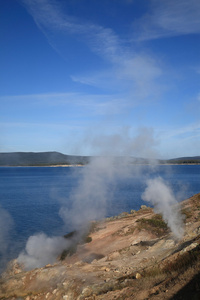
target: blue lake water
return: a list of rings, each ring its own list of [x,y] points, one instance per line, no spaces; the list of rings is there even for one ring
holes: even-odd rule
[[[11,258],[24,247],[29,236],[42,231],[48,235],[60,235],[67,232],[63,228],[63,222],[59,215],[60,207],[70,205],[69,201],[69,197],[77,188],[80,177],[80,170],[83,168],[63,167],[0,167],[0,207],[1,205],[0,218],[1,218],[1,213],[6,211],[11,217],[13,223],[9,232],[7,253]],[[122,212],[140,208],[141,204],[147,204],[142,201],[141,196],[144,191],[146,186],[145,181],[149,178],[160,176],[169,183],[173,191],[180,201],[200,192],[200,165],[162,165],[152,169],[150,166],[132,166],[132,175],[123,179],[117,175],[116,184],[112,183],[109,188],[112,190],[112,196],[107,201],[107,208],[105,217],[116,215]],[[2,218],[0,225],[6,228],[6,219]],[[1,233],[0,227],[0,243],[6,238]],[[0,257],[3,252],[0,247]]]

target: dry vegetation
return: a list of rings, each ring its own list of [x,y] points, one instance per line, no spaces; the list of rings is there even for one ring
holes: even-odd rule
[[[158,214],[157,214],[150,218],[142,218],[137,220],[138,226],[136,227],[140,230],[144,229],[154,234],[159,237],[160,237],[165,234],[169,232],[168,226],[167,225],[163,220],[162,216]]]
[[[185,221],[185,233],[183,238],[177,242],[160,215],[154,214],[151,208],[143,207],[138,211],[134,211],[110,218],[100,222],[93,222],[88,233],[81,236],[80,240],[73,239],[77,242],[62,255],[61,260],[52,265],[48,265],[40,269],[24,272],[16,262],[12,262],[12,267],[3,275],[0,281],[0,299],[19,300],[61,300],[94,300],[135,299],[139,300],[146,299],[200,299],[200,193],[182,202],[182,211]],[[72,232],[64,237],[71,239],[75,237],[77,232]]]

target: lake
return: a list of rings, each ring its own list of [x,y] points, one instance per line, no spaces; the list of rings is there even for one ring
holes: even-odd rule
[[[69,220],[71,220],[70,210],[73,205],[73,195],[79,187],[82,179],[82,171],[86,167],[0,167],[0,227],[0,257],[2,261],[4,254],[9,258],[14,257],[23,249],[29,236],[39,232],[43,232],[50,236],[55,235],[62,235],[74,229],[69,224],[67,228],[59,214],[61,207],[69,208]],[[142,204],[147,204],[140,198],[146,187],[146,180],[153,177],[160,176],[168,183],[179,201],[181,201],[195,194],[200,192],[200,165],[162,165],[153,167],[136,165],[131,167],[131,171],[129,176],[120,176],[123,172],[119,168],[115,181],[105,180],[103,187],[108,190],[105,196],[103,217],[107,217],[119,214],[125,211],[129,212],[132,209],[138,210]],[[101,190],[95,190],[95,186],[92,195],[95,203],[96,194]],[[84,202],[88,199],[82,199],[83,211],[84,209]]]

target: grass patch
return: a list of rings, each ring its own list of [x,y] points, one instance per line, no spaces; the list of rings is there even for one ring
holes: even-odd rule
[[[160,214],[156,214],[152,218],[146,219],[148,218],[142,218],[138,220],[137,219],[138,226],[136,227],[140,230],[144,229],[154,234],[159,237],[168,232],[168,230],[169,230],[167,225],[164,221],[161,215]]]
[[[179,255],[176,260],[173,261],[168,263],[167,264],[164,268],[163,271],[166,273],[170,273],[174,271],[178,271],[179,273],[183,272],[196,263],[200,258],[200,245],[197,246],[197,247],[189,251]]]
[[[63,250],[60,256],[60,260],[62,261],[68,256],[72,256],[75,252],[76,254],[77,248],[77,244],[75,244],[71,246],[67,249]]]
[[[138,215],[147,214],[153,212],[153,208],[143,205],[142,205],[140,209],[134,213],[136,214],[134,215]]]
[[[66,249],[63,250],[61,254],[59,259],[62,261],[68,256],[71,256],[76,253],[78,245],[84,244],[86,243],[90,243],[92,240],[93,239],[89,236],[90,232],[86,232],[82,234],[76,231],[73,231],[69,233],[65,235],[64,234],[64,238],[68,239],[70,242],[70,246]]]
[[[161,267],[157,265],[149,269],[144,270],[142,274],[143,278],[150,277],[158,277],[161,275],[169,275],[173,273],[177,273],[179,274],[184,272],[190,267],[194,267],[192,266],[196,265],[197,261],[200,261],[200,245],[197,246],[197,247],[189,251],[182,254],[179,254],[177,258],[176,259],[169,262],[166,262],[164,266],[162,267]]]
[[[153,277],[157,277],[165,273],[160,267],[156,265],[156,266],[153,267],[147,270],[146,269],[142,275],[144,278],[151,277],[151,278]]]

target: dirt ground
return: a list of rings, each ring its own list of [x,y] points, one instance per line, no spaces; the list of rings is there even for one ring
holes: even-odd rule
[[[159,217],[155,214],[151,208],[145,207],[136,212],[130,213],[124,213],[116,217],[110,218],[94,224],[93,229],[89,235],[89,242],[77,245],[76,253],[67,256],[61,261],[57,260],[54,265],[47,265],[42,268],[26,271],[15,261],[11,262],[7,270],[0,279],[0,299],[23,299],[27,300],[38,299],[60,300],[89,299],[138,299],[200,299],[200,193],[181,203],[185,222],[184,235],[181,240],[177,240]]]

